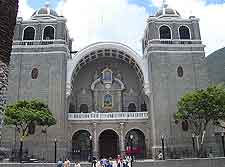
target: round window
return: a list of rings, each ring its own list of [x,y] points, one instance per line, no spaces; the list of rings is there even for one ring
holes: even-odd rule
[[[180,65],[177,69],[177,73],[178,77],[183,77],[183,69]]]
[[[31,74],[32,79],[37,79],[39,72],[40,71],[36,68],[33,68]]]

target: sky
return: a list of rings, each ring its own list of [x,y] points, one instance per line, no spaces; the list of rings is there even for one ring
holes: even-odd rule
[[[115,41],[124,43],[133,49],[141,55],[142,53],[141,42],[146,24],[146,21],[149,15],[154,15],[161,6],[162,4],[162,0],[48,0],[50,7],[56,10],[59,15],[63,15],[67,20],[67,24],[70,34],[73,39],[73,50],[79,50],[86,46],[95,42],[104,41]],[[225,25],[225,0],[166,0],[169,7],[176,9],[181,14],[182,18],[187,18],[191,15],[193,15],[200,19],[200,27],[203,44],[206,45],[205,52],[206,50],[206,56],[220,48],[225,47],[225,33],[224,29]],[[46,4],[46,0],[19,0],[19,10],[18,15],[25,19],[29,19],[33,12]]]

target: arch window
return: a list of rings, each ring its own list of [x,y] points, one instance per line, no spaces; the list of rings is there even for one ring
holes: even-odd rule
[[[33,79],[37,79],[39,74],[39,70],[37,68],[33,68],[31,72],[31,78]]]
[[[184,121],[182,121],[182,130],[184,131],[188,131],[189,127],[188,125],[188,121],[186,120]]]
[[[87,104],[81,104],[80,107],[80,113],[88,113],[88,108]]]
[[[190,33],[189,28],[185,26],[181,26],[179,29],[180,40],[181,39],[190,39]]]
[[[32,27],[28,27],[24,29],[23,40],[34,40],[35,34],[35,29]]]
[[[109,69],[105,69],[103,72],[103,76],[102,76],[104,81],[108,82],[112,82],[112,71]]]
[[[171,39],[171,31],[169,27],[167,26],[161,26],[159,30],[160,32],[160,39]]]
[[[69,109],[69,113],[75,113],[75,108],[74,104],[71,104],[70,102]]]
[[[109,108],[107,107],[111,108],[112,106],[112,96],[108,94],[104,96],[104,107],[106,107]]]
[[[180,65],[177,69],[177,73],[178,77],[183,77],[183,69]]]
[[[48,27],[45,27],[43,36],[43,40],[53,40],[54,38],[55,33],[55,29],[51,26],[46,26]]]
[[[136,112],[136,105],[134,103],[130,103],[128,107],[128,112]]]

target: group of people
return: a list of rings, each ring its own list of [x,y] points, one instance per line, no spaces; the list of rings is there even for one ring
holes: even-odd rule
[[[108,158],[103,158],[99,160],[98,160],[95,158],[93,158],[92,165],[91,167],[130,167],[131,160],[130,156],[121,157],[119,154],[115,160],[111,158],[111,157],[107,159]]]
[[[61,158],[57,163],[57,167],[69,167],[70,165],[70,163],[69,159],[65,159],[64,163]],[[75,167],[80,167],[80,164],[76,166],[77,163],[80,163],[78,162],[76,162],[75,165]]]
[[[123,156],[118,155],[116,159],[112,159],[111,157],[107,159],[108,158],[103,158],[98,160],[94,157],[91,164],[91,167],[130,167],[131,159],[131,157],[129,156],[121,157]],[[63,162],[61,158],[57,163],[57,167],[71,167],[70,161],[67,159],[66,158],[64,162]],[[76,161],[73,167],[81,167],[80,163],[78,162],[80,161]]]

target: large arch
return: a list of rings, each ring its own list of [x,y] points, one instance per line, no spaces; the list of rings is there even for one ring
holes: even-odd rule
[[[75,132],[72,137],[72,159],[75,160],[87,161],[90,155],[89,156],[91,147],[90,144],[90,138],[91,134],[86,130],[80,130],[76,132]]]
[[[120,153],[119,146],[119,138],[118,133],[111,129],[107,129],[100,133],[99,138],[99,157],[102,158],[110,158],[108,157],[116,158],[116,156]]]
[[[132,154],[137,159],[142,159],[146,158],[146,149],[145,136],[143,132],[139,129],[133,129],[129,130],[126,134],[125,139],[125,145],[126,149],[125,147],[126,153],[127,155],[131,155]],[[131,140],[131,136],[133,137]],[[132,149],[131,147],[132,144]]]
[[[67,75],[67,95],[70,95],[70,91],[72,90],[73,86],[73,81],[76,76],[81,69],[90,62],[103,57],[109,57],[122,60],[126,62],[132,66],[135,70],[137,75],[143,86],[148,88],[149,87],[144,84],[148,84],[148,73],[147,66],[142,59],[142,57],[129,47],[121,43],[115,42],[98,42],[100,43],[95,43],[88,46],[76,53],[72,59],[68,62]]]

